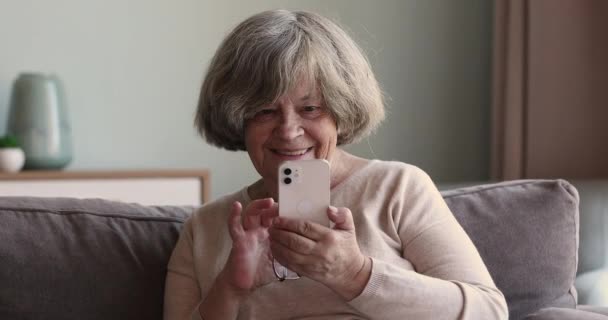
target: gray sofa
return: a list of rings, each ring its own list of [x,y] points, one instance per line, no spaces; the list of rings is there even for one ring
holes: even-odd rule
[[[0,319],[162,319],[162,309],[165,267],[182,225],[194,208],[184,207],[152,207],[96,199],[84,200],[61,198],[36,198],[0,197]],[[522,180],[442,191],[444,198],[477,247],[496,283],[506,296],[511,319],[608,319],[608,308],[578,305],[574,284],[577,267],[579,217],[578,213],[579,197],[575,188],[563,180]]]

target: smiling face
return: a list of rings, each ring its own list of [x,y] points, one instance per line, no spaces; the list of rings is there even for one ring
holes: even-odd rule
[[[300,83],[295,88],[279,98],[274,104],[262,106],[254,112],[254,116],[245,122],[245,145],[250,158],[257,171],[262,177],[267,191],[274,195],[276,194],[276,183],[279,165],[286,160],[325,159],[331,163],[336,153],[337,137],[337,130],[335,122],[326,107],[319,91],[306,83]]]

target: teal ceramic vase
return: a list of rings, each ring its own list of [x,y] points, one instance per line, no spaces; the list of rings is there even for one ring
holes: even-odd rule
[[[8,133],[16,137],[25,154],[25,169],[61,169],[68,165],[72,159],[72,151],[71,128],[68,117],[66,100],[64,89],[60,80],[57,76],[38,73],[21,73],[14,82],[12,90],[7,128]]]

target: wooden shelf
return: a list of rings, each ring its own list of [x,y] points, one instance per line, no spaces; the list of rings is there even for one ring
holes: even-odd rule
[[[77,170],[61,171],[57,170],[53,171],[32,170],[15,173],[0,173],[0,188],[4,182],[31,182],[38,181],[42,182],[61,181],[84,181],[88,180],[93,181],[117,180],[122,181],[148,180],[153,184],[155,179],[166,181],[174,179],[195,179],[199,181],[200,185],[200,203],[207,203],[210,199],[210,172],[206,169],[160,169],[158,170],[150,169],[144,170]]]

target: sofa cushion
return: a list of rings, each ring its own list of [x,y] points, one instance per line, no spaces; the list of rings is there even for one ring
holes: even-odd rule
[[[166,265],[180,231],[183,222],[191,212],[190,208],[164,206],[152,207],[96,199],[82,200],[59,198],[34,198],[0,197],[0,298],[0,319],[161,319]]]
[[[576,308],[576,293],[573,286],[577,264],[578,234],[578,193],[572,185],[562,180],[519,180],[450,190],[442,192],[445,200],[476,246],[497,286],[505,295],[508,305],[511,319],[520,319],[542,308],[557,307]]]

